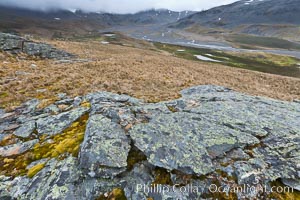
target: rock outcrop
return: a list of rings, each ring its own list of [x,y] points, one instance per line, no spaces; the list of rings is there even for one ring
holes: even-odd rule
[[[59,50],[55,48],[48,44],[34,42],[26,39],[19,36],[14,35],[5,33],[0,33],[0,50],[1,50],[12,53],[20,53],[22,52],[30,56],[38,56],[42,58],[55,59],[64,59],[68,58],[73,57],[71,54],[61,50]]]
[[[160,200],[171,199],[221,199],[226,197],[234,199],[255,199],[280,198],[270,190],[275,185],[289,186],[295,198],[299,196],[300,160],[300,104],[295,102],[285,102],[242,94],[223,87],[207,85],[194,87],[183,90],[179,99],[152,104],[127,96],[104,92],[94,93],[72,99],[60,94],[60,100],[45,108],[39,108],[38,100],[31,100],[10,113],[0,112],[0,199],[131,199],[135,200],[148,199]],[[239,186],[246,189],[234,192]],[[64,111],[57,107],[63,104]],[[217,186],[222,189],[216,193]]]

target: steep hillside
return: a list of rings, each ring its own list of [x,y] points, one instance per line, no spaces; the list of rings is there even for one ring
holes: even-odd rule
[[[282,36],[288,38],[295,38],[295,35],[299,35],[300,15],[300,0],[243,0],[231,4],[217,7],[201,12],[189,16],[180,20],[171,26],[177,28],[187,28],[195,31],[197,28],[202,26],[212,28],[230,29],[236,32],[266,36]],[[287,34],[289,33],[295,33],[293,34]]]
[[[212,27],[235,27],[244,24],[289,24],[300,25],[300,0],[243,0],[235,3],[223,6],[213,8],[209,10],[197,13],[178,21],[177,26],[182,27],[187,27],[193,24],[199,24]]]

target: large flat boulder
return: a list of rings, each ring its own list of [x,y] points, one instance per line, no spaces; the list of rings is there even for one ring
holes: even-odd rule
[[[89,175],[93,177],[108,177],[115,176],[121,172],[126,170],[127,164],[127,159],[128,153],[130,149],[130,142],[121,126],[113,122],[109,119],[101,115],[94,115],[90,117],[88,122],[84,140],[81,147],[80,156],[80,164],[82,168],[89,170]]]

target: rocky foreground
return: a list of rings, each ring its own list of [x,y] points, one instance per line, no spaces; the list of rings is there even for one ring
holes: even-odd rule
[[[292,195],[299,195],[300,185],[300,103],[279,101],[270,99],[245,95],[223,87],[206,85],[191,88],[181,91],[182,97],[176,100],[152,104],[124,95],[102,92],[89,94],[83,97],[69,98],[63,94],[58,95],[58,101],[42,109],[40,100],[32,99],[10,113],[0,112],[0,199],[137,199],[223,199],[227,197],[232,199],[257,198],[278,198],[270,190],[273,185],[280,183],[293,189]],[[216,186],[234,188],[239,186],[259,188],[260,185],[264,190],[246,190],[237,192],[223,190],[216,192]]]

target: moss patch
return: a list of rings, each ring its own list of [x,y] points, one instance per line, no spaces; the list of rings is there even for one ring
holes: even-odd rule
[[[103,195],[102,195],[95,200],[127,200],[127,198],[126,198],[124,190],[120,188],[116,188],[111,191],[113,192],[110,192],[107,196]]]
[[[45,158],[56,158],[62,156],[67,153],[77,157],[79,150],[80,145],[82,142],[84,138],[84,136],[86,125],[88,119],[88,115],[85,115],[75,122],[61,134],[56,135],[51,138],[52,142],[50,142],[44,138],[40,138],[42,142],[35,145],[33,149],[33,152],[35,156],[36,160],[42,159]]]
[[[42,164],[38,164],[34,166],[28,170],[27,175],[30,179],[31,178],[34,176],[41,170],[45,167],[45,163],[40,163]]]
[[[294,189],[290,188],[289,187],[284,185],[281,181],[278,180],[271,183],[271,187],[283,189],[285,191],[278,193],[280,192],[272,192],[269,196],[270,199],[285,200],[299,200],[300,198],[300,192]]]
[[[132,170],[135,164],[143,161],[147,160],[147,158],[144,154],[144,153],[140,151],[140,150],[133,146],[130,150],[127,158],[127,168],[128,170]]]
[[[8,158],[0,157],[0,175],[12,176],[23,175],[27,174],[31,176],[41,166],[28,170],[26,168],[29,164],[35,161],[46,158],[50,159],[51,158],[64,159],[67,155],[71,155],[77,157],[79,152],[80,144],[82,143],[88,118],[88,113],[74,123],[62,133],[51,137],[43,136],[40,137],[40,142],[37,144],[30,150],[20,155],[12,156]],[[6,162],[9,160],[13,160],[13,162]]]
[[[171,174],[166,169],[157,167],[154,171],[155,179],[152,184],[153,185],[159,185],[157,184],[166,185],[173,185],[173,183],[171,179]]]
[[[80,104],[82,107],[91,108],[91,103],[87,101],[84,101]]]

